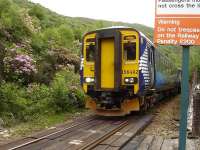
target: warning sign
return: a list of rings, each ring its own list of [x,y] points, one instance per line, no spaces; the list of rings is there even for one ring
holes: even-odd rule
[[[200,45],[200,0],[156,0],[156,15],[155,22],[154,39],[154,43],[158,44],[169,45]]]

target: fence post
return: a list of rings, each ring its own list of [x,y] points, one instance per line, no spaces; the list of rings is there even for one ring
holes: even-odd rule
[[[196,86],[195,87],[193,95],[193,113],[192,128],[192,135],[195,136],[200,136],[200,84]]]

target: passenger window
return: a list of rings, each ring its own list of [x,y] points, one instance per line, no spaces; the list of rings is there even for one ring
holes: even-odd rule
[[[136,43],[130,42],[126,43],[124,43],[124,59],[128,61],[135,60],[136,58]]]
[[[86,48],[86,61],[90,61],[88,62],[94,61],[95,52],[96,46],[95,45],[91,43],[92,44],[87,45]]]

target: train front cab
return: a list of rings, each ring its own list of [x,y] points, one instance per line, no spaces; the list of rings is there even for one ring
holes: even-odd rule
[[[83,41],[83,88],[85,92],[91,97],[86,100],[86,107],[95,111],[97,114],[107,116],[119,116],[123,115],[128,114],[132,111],[139,111],[140,107],[139,104],[139,100],[136,95],[139,89],[139,43],[139,33],[134,30],[111,30],[107,29],[89,33],[84,36]],[[109,107],[106,106],[110,103]]]

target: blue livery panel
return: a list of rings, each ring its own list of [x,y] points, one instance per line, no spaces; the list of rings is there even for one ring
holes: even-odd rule
[[[139,81],[140,89],[139,93],[142,93],[149,90],[150,89],[154,89],[157,91],[161,91],[180,86],[180,72],[175,66],[172,61],[167,58],[167,57],[160,53],[158,49],[156,49],[151,41],[146,37],[142,35],[141,36],[140,45],[139,64]]]

